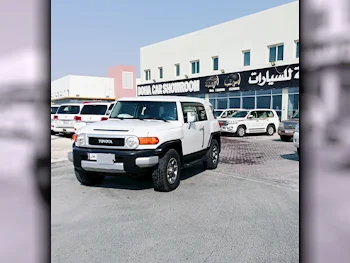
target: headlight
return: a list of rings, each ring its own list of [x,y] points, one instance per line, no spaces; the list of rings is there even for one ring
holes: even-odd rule
[[[126,138],[125,143],[127,147],[133,149],[138,147],[139,145],[139,141],[138,137],[132,136],[134,137],[130,137]]]
[[[75,139],[75,143],[77,147],[80,147],[85,145],[86,143],[86,135],[84,134],[78,134],[80,135],[76,135]]]
[[[295,127],[295,132],[299,132],[299,126],[298,123]]]
[[[280,122],[279,125],[280,128],[283,128],[284,127],[284,123],[282,122]]]

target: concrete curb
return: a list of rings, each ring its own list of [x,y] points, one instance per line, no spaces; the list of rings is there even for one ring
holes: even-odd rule
[[[51,164],[59,162],[69,161],[68,158],[61,158],[59,159],[53,159],[55,160],[51,159]]]

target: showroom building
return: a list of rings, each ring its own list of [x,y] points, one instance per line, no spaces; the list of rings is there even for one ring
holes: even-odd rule
[[[137,96],[154,95],[181,95],[202,97],[210,101],[215,109],[234,108],[274,108],[283,121],[299,109],[299,0],[293,2],[244,17],[178,37],[140,48],[141,85],[137,85]]]

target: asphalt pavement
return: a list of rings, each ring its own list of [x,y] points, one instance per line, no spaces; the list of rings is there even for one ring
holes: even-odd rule
[[[52,172],[51,247],[52,262],[199,262],[299,262],[299,162],[292,142],[280,142],[277,136],[251,136],[243,138],[223,138],[222,162],[215,171],[204,171],[200,166],[183,171],[180,187],[171,193],[160,193],[154,191],[150,182],[146,180],[132,180],[123,176],[106,178],[103,184],[95,187],[86,187],[79,184],[74,175],[72,165],[67,161],[52,163]]]

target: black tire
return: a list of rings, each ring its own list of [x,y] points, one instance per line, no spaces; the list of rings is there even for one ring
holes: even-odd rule
[[[159,163],[156,169],[153,171],[152,176],[152,180],[154,188],[155,191],[166,192],[168,192],[174,190],[178,187],[180,183],[181,167],[181,162],[180,157],[177,151],[173,149],[170,149],[161,159],[160,157]],[[177,169],[176,175],[172,179],[168,178],[168,165],[170,165],[171,166],[174,160],[176,161]],[[173,182],[170,181],[173,180]]]
[[[205,167],[207,169],[216,169],[218,165],[219,161],[219,145],[217,140],[215,139],[213,139],[209,148],[206,154]],[[216,158],[214,158],[215,156],[215,152],[216,154]]]
[[[81,170],[75,169],[75,174],[78,181],[82,184],[88,186],[92,186],[97,185],[102,183],[105,178],[106,177],[95,173],[87,172]]]
[[[266,129],[266,134],[270,136],[273,136],[275,132],[275,128],[274,125],[270,124],[269,124]]]
[[[244,137],[245,133],[246,130],[244,126],[240,125],[242,126],[238,126],[237,128],[236,135],[240,137]]]
[[[280,137],[281,141],[288,142],[292,139],[291,138],[290,136],[285,136],[281,135]]]

